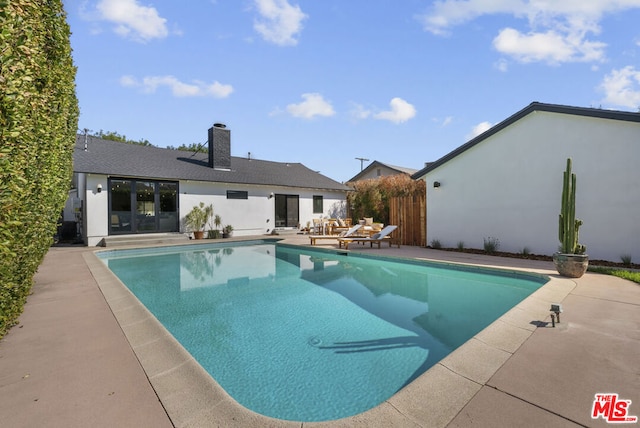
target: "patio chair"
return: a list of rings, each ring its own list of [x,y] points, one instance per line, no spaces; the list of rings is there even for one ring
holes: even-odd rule
[[[347,231],[351,228],[351,219],[346,219],[344,220],[340,218],[337,218],[336,223],[332,228],[331,231],[333,233],[338,234],[342,232]]]
[[[323,225],[322,219],[317,218],[313,218],[315,219],[312,219],[313,225],[313,233],[316,234],[320,234],[322,233]]]
[[[388,240],[391,247],[391,240],[388,235],[394,231],[398,227],[395,225],[389,225],[384,228],[379,232],[374,234],[369,237],[338,237],[339,248],[343,247],[347,250],[350,243],[355,242],[362,243],[369,242],[372,248],[374,243],[377,243],[379,249],[381,244],[384,240]]]
[[[346,238],[353,235],[357,231],[363,226],[358,224],[351,227],[351,228],[346,231],[341,232],[339,235],[309,235],[311,245],[315,245],[316,240],[331,239],[337,239]]]

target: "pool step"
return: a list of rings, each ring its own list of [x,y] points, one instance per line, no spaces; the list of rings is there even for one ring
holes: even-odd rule
[[[107,247],[127,247],[153,245],[168,244],[183,243],[189,241],[189,237],[187,235],[180,233],[155,233],[153,234],[131,235],[110,236],[106,237],[102,240],[102,246]]]

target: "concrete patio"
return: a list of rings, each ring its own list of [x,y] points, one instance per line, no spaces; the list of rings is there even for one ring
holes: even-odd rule
[[[355,244],[349,251],[529,271],[549,275],[552,280],[383,404],[360,415],[332,422],[306,423],[269,419],[245,409],[231,399],[150,315],[93,254],[94,247],[52,247],[36,275],[33,291],[18,324],[0,341],[0,409],[2,427],[202,427],[217,426],[348,427],[354,426],[371,427],[535,427],[608,426],[606,420],[590,418],[595,393],[617,393],[621,399],[630,400],[629,415],[640,416],[640,285],[614,277],[589,273],[576,281],[557,276],[552,263],[449,252],[413,247],[373,249]],[[563,303],[562,322],[552,329],[550,325],[550,303]],[[286,236],[286,243],[309,246],[308,236]],[[319,247],[337,248],[330,240]]]

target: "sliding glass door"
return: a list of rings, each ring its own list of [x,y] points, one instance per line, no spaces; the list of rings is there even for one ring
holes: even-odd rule
[[[109,186],[109,234],[172,232],[179,230],[177,197],[178,193],[178,183],[151,180],[117,179],[109,179]]]
[[[297,227],[299,224],[299,195],[289,195],[275,194],[275,223],[276,227]]]
[[[109,234],[128,233],[132,233],[132,203],[131,199],[132,181],[130,180],[111,179],[109,184],[110,212],[109,214],[110,222]]]

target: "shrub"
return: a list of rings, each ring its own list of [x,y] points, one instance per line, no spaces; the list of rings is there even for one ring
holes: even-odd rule
[[[437,239],[433,239],[431,242],[431,247],[435,249],[441,249],[442,247],[442,246],[441,242]]]
[[[0,275],[0,339],[9,327],[15,324],[30,291],[34,274],[52,243],[58,220],[67,198],[72,174],[72,157],[77,131],[79,110],[75,90],[75,68],[72,61],[69,38],[70,34],[61,0],[41,1],[21,0],[1,3],[0,9],[0,156]]]
[[[530,249],[526,246],[522,248],[521,254],[526,257],[527,257],[531,254]]]
[[[500,247],[500,243],[499,239],[491,237],[487,237],[489,238],[483,238],[484,242],[484,249],[487,253],[491,254],[496,252],[499,248]]]
[[[457,244],[457,248],[459,251],[463,251],[464,249],[464,243],[463,241],[459,241]]]
[[[621,259],[622,263],[626,266],[630,266],[632,261],[632,256],[627,254],[623,255],[622,254]]]
[[[404,173],[396,175],[379,177],[379,178],[349,182],[346,184],[355,189],[347,193],[347,199],[350,210],[350,215],[356,223],[357,220],[365,217],[373,217],[376,222],[387,224],[389,223],[389,200],[394,197],[407,196],[418,194],[424,194],[426,185],[424,180],[414,180]]]

